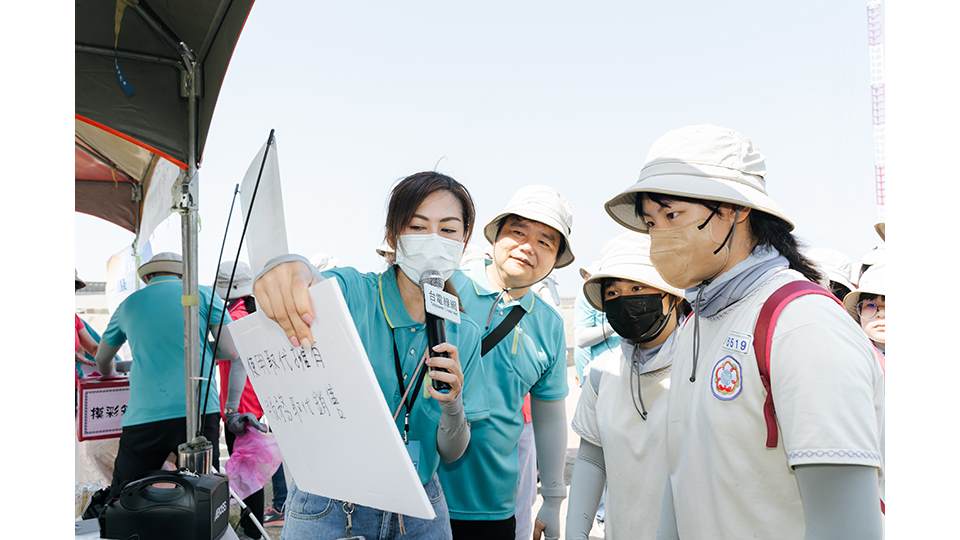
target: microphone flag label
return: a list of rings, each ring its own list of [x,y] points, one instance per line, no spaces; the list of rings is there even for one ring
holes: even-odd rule
[[[425,283],[422,287],[424,292],[425,306],[426,311],[434,315],[448,320],[457,324],[461,322],[460,313],[459,302],[457,297],[435,286]]]

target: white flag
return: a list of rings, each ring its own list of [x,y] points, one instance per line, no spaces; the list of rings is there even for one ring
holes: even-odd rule
[[[127,246],[117,253],[110,257],[107,263],[107,274],[105,288],[105,294],[109,313],[112,315],[125,298],[142,286],[137,273],[138,266],[152,257],[151,241],[147,240],[140,249],[138,257],[132,246]]]
[[[265,143],[252,161],[241,185],[241,207],[244,220],[251,214],[250,205],[253,198],[253,209],[245,237],[251,269],[255,275],[265,266],[266,262],[277,256],[287,254],[288,248],[280,180],[276,137],[269,143]],[[253,196],[259,174],[260,179],[255,198]],[[268,155],[264,163],[265,151]]]

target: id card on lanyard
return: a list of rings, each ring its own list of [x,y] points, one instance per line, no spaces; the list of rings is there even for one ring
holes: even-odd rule
[[[406,448],[415,469],[418,469],[420,458],[420,441],[416,440],[409,440],[410,417],[424,381],[427,370],[423,362],[418,363],[411,380],[416,379],[416,385],[410,389],[410,395],[405,399],[403,395],[407,393],[407,389],[404,383],[404,378],[399,354],[394,335],[393,348],[397,380],[400,391],[404,418],[404,424],[402,436]],[[419,376],[417,379],[417,369],[419,369]]]

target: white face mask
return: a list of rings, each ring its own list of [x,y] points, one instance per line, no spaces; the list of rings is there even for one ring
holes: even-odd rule
[[[446,282],[459,266],[464,250],[464,243],[453,240],[434,234],[408,234],[399,236],[396,254],[396,262],[407,277],[415,283],[419,284],[421,275],[426,271],[431,270],[438,271]]]

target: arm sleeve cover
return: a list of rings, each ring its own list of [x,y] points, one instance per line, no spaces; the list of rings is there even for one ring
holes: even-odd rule
[[[614,335],[614,331],[605,321],[603,324],[592,327],[577,327],[574,331],[575,342],[577,347],[585,348],[602,342],[606,339]]]
[[[566,521],[566,539],[571,540],[588,540],[593,523],[593,519],[597,511],[606,480],[604,456],[601,448],[585,440],[581,440],[580,446],[572,476]]]
[[[795,474],[799,485],[804,512],[806,540],[819,540],[855,538],[882,538],[882,531],[877,468],[859,465],[803,465],[795,468]]]
[[[567,429],[564,400],[548,401],[531,399],[532,417],[536,447],[537,460],[542,486],[541,492],[545,498],[550,497],[558,497],[562,500],[566,495],[566,490],[563,479],[563,472],[566,451]]]
[[[96,353],[96,361],[99,372],[103,375],[109,375],[112,371],[114,357],[122,345],[112,345],[106,340],[101,340]]]
[[[454,401],[445,401],[440,403],[441,413],[437,436],[437,449],[442,459],[447,463],[452,463],[462,456],[470,441],[470,427],[466,419],[461,393]]]

